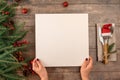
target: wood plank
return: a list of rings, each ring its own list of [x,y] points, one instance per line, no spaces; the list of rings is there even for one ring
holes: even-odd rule
[[[70,4],[116,4],[120,3],[120,0],[67,0]],[[21,3],[23,4],[27,4],[25,3],[30,4],[35,4],[33,5],[40,4],[60,4],[64,2],[65,0],[27,0],[24,2]]]
[[[63,74],[61,73],[48,73],[49,79],[50,80],[63,80]]]
[[[120,72],[114,72],[116,71],[112,72],[104,72],[92,71],[90,74],[90,80],[120,80]],[[79,72],[71,72],[69,73],[48,73],[49,79],[50,80],[81,80],[81,76]],[[31,75],[26,79],[29,80],[40,80],[40,78],[36,75]]]
[[[77,73],[71,72],[69,73],[63,73],[63,80],[81,80],[81,78],[80,73]]]
[[[63,73],[48,73],[49,80],[63,80]],[[34,74],[35,75],[31,75],[27,77],[27,80],[41,80],[38,75]]]
[[[26,22],[25,29],[30,31],[29,32],[25,39],[29,40],[31,45],[28,49],[28,54],[24,55],[27,57],[32,56],[30,57],[34,57],[35,55],[35,37],[34,39],[35,33],[35,17],[34,17],[36,13],[89,13],[89,42],[90,54],[93,58],[94,62],[94,67],[91,74],[90,75],[90,79],[93,80],[120,80],[119,75],[120,77],[120,67],[119,69],[120,63],[119,64],[120,60],[120,36],[119,38],[120,30],[120,15],[119,17],[120,11],[120,0],[69,0],[67,1],[71,4],[66,8],[63,8],[62,3],[65,0],[26,0],[26,1],[21,3],[19,7],[17,9],[17,13],[15,21],[20,22]],[[109,64],[105,65],[100,62],[97,62],[96,51],[96,31],[95,24],[98,23],[107,23],[105,22],[114,23],[116,24],[116,31],[115,29],[117,39],[116,44],[117,42],[117,47],[118,51],[117,58],[118,60],[115,62],[110,62]],[[49,80],[80,80],[80,78],[79,67],[67,67],[61,68],[63,67],[56,67],[54,68],[50,67],[52,68],[47,68],[47,70],[49,74]],[[24,15],[21,13],[21,6],[24,7],[29,8],[30,10],[30,12],[28,14]],[[38,80],[40,79],[36,76],[33,76],[29,77],[29,80]]]
[[[120,76],[119,78],[120,75],[120,72],[91,72],[90,75],[90,80],[120,80]],[[63,73],[63,80],[81,80],[81,78],[80,73]]]
[[[120,72],[91,72],[90,76],[90,80],[120,80]]]
[[[26,23],[28,26],[35,25],[35,14],[42,13],[88,13],[89,15],[89,24],[92,25],[96,24],[97,23],[109,23],[107,22],[111,23],[120,24],[120,15],[119,17],[120,11],[120,4],[116,5],[112,4],[105,5],[107,4],[96,5],[98,4],[93,5],[89,4],[73,5],[68,6],[70,7],[64,8],[62,6],[58,5],[46,5],[42,6],[42,5],[33,6],[28,4],[28,5],[21,6],[24,7],[29,8],[30,10],[30,12],[29,13],[24,15],[25,14],[22,14],[20,9],[22,8],[19,6],[16,12],[17,12],[17,14],[15,18],[16,18],[15,20],[21,21],[19,20],[26,22]]]
[[[91,72],[90,75],[90,79],[93,80],[111,80],[110,75],[109,77],[110,73],[108,72]]]
[[[17,13],[15,21],[20,22],[26,22],[25,29],[29,31],[25,39],[28,39],[26,40],[30,41],[30,47],[28,48],[28,52],[25,53],[28,53],[24,56],[27,57],[34,57],[35,55],[35,37],[35,17],[34,17],[36,13],[89,13],[89,42],[90,54],[93,58],[94,62],[94,66],[92,71],[90,75],[90,80],[120,80],[120,41],[120,36],[119,38],[120,30],[120,0],[67,0],[69,2],[69,6],[65,8],[62,5],[62,4],[65,0],[26,0],[21,2],[19,7],[17,9]],[[110,23],[114,23],[116,24],[116,28],[115,33],[116,31],[116,36],[117,40],[116,40],[118,52],[117,57],[117,61],[115,62],[110,62],[109,64],[105,65],[100,62],[97,62],[96,52],[96,33],[95,24],[98,23],[106,23],[106,22]],[[48,73],[49,77],[49,80],[81,80],[80,78],[79,67],[63,67],[65,68],[60,67],[56,67],[54,68],[47,68]],[[31,9],[29,10],[31,11],[27,14],[23,15],[21,12],[21,6],[24,7]],[[37,75],[30,75],[28,78],[28,80],[40,80]]]
[[[37,76],[39,75],[34,74],[33,76],[32,74],[28,76],[27,79],[28,80],[39,80],[41,79]],[[50,77],[51,77],[51,76],[50,75]]]

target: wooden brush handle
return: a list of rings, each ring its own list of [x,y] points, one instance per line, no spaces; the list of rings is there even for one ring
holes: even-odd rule
[[[108,44],[106,42],[103,46],[103,60],[104,64],[107,64],[108,62]]]

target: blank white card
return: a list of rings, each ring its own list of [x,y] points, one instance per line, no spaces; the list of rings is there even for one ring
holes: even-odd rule
[[[39,58],[45,67],[58,67],[75,66],[81,66],[84,60],[89,57],[89,52],[88,27],[88,14],[36,14],[35,17],[35,22],[36,26],[35,30],[36,34],[36,57]]]

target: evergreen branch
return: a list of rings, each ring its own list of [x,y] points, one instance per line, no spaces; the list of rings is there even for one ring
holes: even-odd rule
[[[25,77],[14,74],[0,74],[3,76],[9,78],[6,80],[10,79],[8,80],[25,80]]]
[[[1,24],[4,20],[5,21],[8,16],[6,16],[3,18],[0,17],[1,19],[0,18],[0,22]]]
[[[0,36],[1,36],[7,31],[9,30],[4,26],[0,25]]]
[[[12,7],[10,5],[7,11],[10,12],[9,17],[13,17],[15,14],[15,9]]]
[[[0,20],[6,19],[8,16],[9,15],[0,15]]]
[[[19,61],[15,58],[17,57],[14,57],[11,53],[10,56],[17,62]]]
[[[1,67],[0,70],[4,70],[6,68],[4,66],[0,66]],[[2,65],[3,65],[3,64],[2,63]],[[0,71],[0,73],[1,73],[1,72]]]
[[[6,60],[6,61],[16,61],[12,57],[10,57],[10,55],[9,56],[7,55],[5,58],[2,58],[1,60]],[[7,58],[6,58],[7,57]],[[7,67],[7,66],[6,66]]]
[[[4,73],[3,70],[0,70],[0,74],[3,74]]]
[[[0,63],[8,63],[14,65],[12,64],[16,65],[20,64],[21,65],[27,65],[27,63],[19,62],[13,62],[5,60],[0,60]]]
[[[24,31],[26,32],[22,32],[20,35],[20,37],[14,39],[13,42],[15,42],[22,39],[27,33],[29,31]]]
[[[7,18],[9,16],[7,15],[0,15],[0,20],[3,19]]]
[[[5,6],[1,8],[0,11],[2,11],[9,6],[5,4],[5,3],[1,4]]]
[[[1,31],[6,29],[7,28],[3,27],[0,23],[0,29]]]
[[[17,47],[13,49],[8,52],[4,53],[0,55],[0,58],[2,58],[9,54],[13,53],[18,50],[23,49],[27,46],[24,46],[26,45],[19,47]]]
[[[5,0],[0,0],[0,80],[21,80],[25,79],[23,77],[16,74],[16,69],[18,69],[18,68],[23,66],[21,65],[27,65],[27,62],[26,64],[25,60],[21,62],[19,62],[15,56],[12,54],[15,52],[23,49],[27,47],[26,45],[22,45],[19,47],[14,47],[13,44],[14,43],[17,41],[21,40],[22,39],[23,39],[27,32],[28,31],[25,31],[21,29],[22,27],[24,25],[21,25],[21,28],[18,26],[14,26],[17,25],[13,23],[13,25],[15,28],[15,30],[10,30],[10,28],[5,26],[5,25],[2,24],[5,23],[9,23],[9,19],[10,20],[14,17],[15,13],[15,7],[11,5],[8,5],[7,1]],[[3,12],[7,12],[5,11],[9,12],[9,15],[7,15]]]
[[[22,66],[18,64],[19,65],[14,65],[13,67],[13,65],[9,68],[5,70],[4,69],[4,73],[6,73],[16,69]]]
[[[13,45],[11,45],[0,49],[0,52],[6,50],[6,49],[10,49],[13,48]]]
[[[20,38],[22,36],[1,36],[1,38],[9,39]]]
[[[2,30],[4,31],[1,31],[0,36],[2,36],[4,34],[6,30]]]
[[[0,58],[4,58],[3,57],[16,51],[18,50],[16,49],[14,49],[10,51],[2,54],[1,53]]]
[[[17,30],[14,30],[13,34],[16,34],[22,30],[25,24],[26,23],[21,23],[23,24],[16,24],[14,25],[16,29]]]
[[[0,80],[5,80],[5,78],[4,78],[1,76],[0,75]]]
[[[2,28],[4,27],[0,28],[0,31],[2,31],[6,30],[5,26],[4,28]],[[0,27],[1,27],[1,26],[0,25]]]

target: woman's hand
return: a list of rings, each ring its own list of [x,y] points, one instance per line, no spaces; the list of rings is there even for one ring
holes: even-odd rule
[[[34,59],[32,62],[32,67],[33,71],[39,75],[41,79],[42,80],[48,80],[48,76],[46,68],[43,66],[39,59]]]
[[[81,71],[81,74],[82,80],[89,80],[89,74],[92,69],[93,65],[93,61],[91,57],[88,59],[87,57],[86,59],[82,65],[81,68],[80,73]]]

